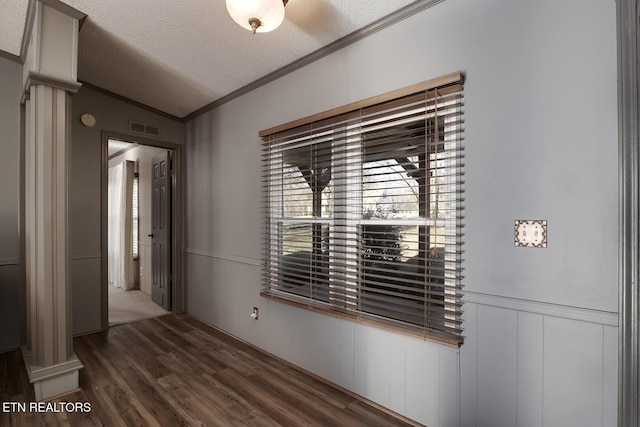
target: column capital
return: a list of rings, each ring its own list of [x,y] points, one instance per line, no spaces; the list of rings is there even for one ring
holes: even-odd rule
[[[36,76],[49,82],[77,82],[78,46],[78,37],[80,21],[85,15],[68,6],[64,7],[58,0],[31,0],[29,7],[23,47],[24,63],[23,74],[23,85],[26,91],[30,86],[29,80]]]
[[[30,98],[30,89],[32,86],[43,85],[64,90],[70,94],[74,94],[81,88],[82,84],[76,81],[63,79],[47,75],[33,71],[29,71],[26,78],[24,90],[21,102],[23,105],[25,101]]]

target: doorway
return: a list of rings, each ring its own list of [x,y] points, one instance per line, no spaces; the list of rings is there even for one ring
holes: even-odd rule
[[[181,148],[173,144],[145,140],[127,135],[104,134],[103,139],[103,240],[102,329],[105,330],[111,326],[166,314],[170,311],[181,312],[181,284],[175,278],[180,277],[180,269],[176,249],[180,239],[179,217],[178,161]]]

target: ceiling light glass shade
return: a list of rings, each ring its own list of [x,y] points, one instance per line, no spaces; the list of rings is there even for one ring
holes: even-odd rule
[[[285,9],[283,0],[226,0],[227,10],[234,21],[247,30],[254,32],[268,32],[277,28],[283,21],[285,14]]]

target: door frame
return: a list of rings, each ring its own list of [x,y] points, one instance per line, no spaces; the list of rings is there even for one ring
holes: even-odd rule
[[[102,130],[101,140],[102,158],[101,185],[101,328],[104,332],[109,329],[108,308],[108,141],[111,139],[164,149],[172,151],[171,208],[171,258],[172,266],[171,300],[172,313],[184,313],[184,292],[182,254],[183,231],[182,218],[183,207],[182,188],[182,146],[175,143],[147,138],[135,135]]]
[[[618,426],[635,426],[640,424],[640,367],[640,292],[638,288],[640,277],[640,207],[637,203],[640,199],[640,66],[638,62],[640,55],[640,28],[638,22],[640,11],[636,0],[616,0],[618,81],[619,216],[618,220],[619,232],[618,258],[619,312],[618,355]]]

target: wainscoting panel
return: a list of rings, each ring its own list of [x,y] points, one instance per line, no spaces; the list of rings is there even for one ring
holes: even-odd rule
[[[565,318],[559,307],[540,303],[528,305],[525,311],[518,310],[505,298],[505,307],[498,307],[495,300],[488,305],[465,301],[465,341],[460,351],[461,384],[460,425],[467,427],[562,427],[578,425],[582,427],[609,427],[616,424],[617,362],[617,327],[611,326],[617,316],[613,313],[567,308]],[[536,306],[541,313],[533,312]]]
[[[442,379],[448,381],[440,376],[440,370],[441,359],[438,349],[434,346],[425,346],[423,342],[415,339],[409,339],[406,346],[406,366],[411,367],[406,376],[406,398],[407,415],[413,419],[431,419],[433,424],[442,425],[448,425],[438,421],[437,415],[440,411],[440,405],[443,400],[441,396],[440,384]],[[455,383],[458,379],[452,375],[448,380]],[[425,389],[425,384],[431,384],[435,386]],[[453,354],[452,360],[457,361],[457,354]],[[442,393],[443,396],[451,394]]]
[[[221,255],[204,251],[189,249],[184,252],[186,279],[186,311],[200,319],[242,339],[253,342],[259,338],[266,322],[256,321],[250,318],[251,311],[254,306],[260,307],[266,300],[260,297],[260,267],[250,260],[236,257],[230,260]]]
[[[76,335],[101,330],[101,285],[101,253],[88,254],[75,254],[71,255],[70,268],[71,292],[73,312],[73,334]]]
[[[516,422],[516,390],[517,334],[517,312],[499,309],[494,307],[480,306],[477,313],[478,329],[478,346],[477,361],[479,367],[477,375],[478,398],[478,420],[480,425],[505,426],[514,426]]]
[[[543,425],[548,426],[600,426],[602,422],[603,392],[603,359],[604,331],[601,325],[548,317],[544,319],[544,352]]]
[[[437,348],[440,356],[439,361],[439,380],[438,392],[439,400],[438,423],[433,425],[448,426],[455,426],[459,425],[460,411],[460,395],[462,386],[460,382],[460,354],[459,350],[445,347],[432,345],[432,348]],[[407,411],[416,411],[420,406],[416,407],[412,405]],[[418,418],[416,419],[426,419],[426,415]],[[407,375],[410,379],[411,375],[408,371]]]
[[[187,284],[185,288],[185,310],[190,314],[210,324],[216,326],[214,314],[211,313],[214,276],[213,261],[206,257],[184,253],[184,260],[185,282]]]
[[[465,426],[473,427],[477,426],[477,392],[478,388],[477,367],[478,339],[478,327],[477,320],[478,304],[465,303],[463,315],[463,329],[464,342],[460,351],[460,426]]]
[[[383,330],[379,330],[369,326],[356,324],[354,332],[354,388],[355,392],[387,407],[391,406],[391,378],[397,371],[406,372],[405,361],[399,366],[391,364],[391,347],[399,345],[398,336]]]
[[[270,308],[277,303],[272,300],[265,300],[260,306],[260,316],[259,320],[264,320],[272,331],[262,340],[257,340],[255,344],[275,355],[279,357],[284,358],[297,365],[300,366],[305,357],[304,350],[311,351],[313,350],[303,348],[305,344],[309,344],[305,340],[304,328],[300,326],[302,322],[293,322],[293,312],[299,309],[291,306],[280,304],[279,310]]]
[[[24,315],[21,311],[22,303],[20,299],[20,287],[23,286],[23,279],[21,276],[20,267],[17,260],[13,260],[5,259],[0,265],[0,326],[0,352],[20,347],[21,323]]]
[[[516,409],[518,426],[542,427],[543,389],[543,375],[544,371],[543,350],[543,322],[544,318],[542,315],[523,312],[518,312],[517,324],[518,328],[517,345],[517,368],[516,372],[517,384],[517,391],[516,395],[517,403]]]
[[[281,325],[284,327],[278,331],[274,331],[277,340],[284,340],[289,341],[288,347],[291,351],[289,354],[283,353],[283,358],[311,372],[316,372],[318,368],[317,333],[317,320],[321,315],[318,313],[310,312],[271,300],[269,302],[269,316],[281,317],[280,312],[288,314],[287,325]],[[353,347],[353,343],[349,343],[349,347]],[[272,348],[268,344],[267,349]]]
[[[603,427],[607,425],[614,425],[615,420],[617,420],[618,410],[618,402],[617,398],[618,394],[618,327],[604,326],[603,365]]]
[[[408,360],[409,356],[407,345],[408,341],[405,336],[393,333],[389,337],[389,383],[388,387],[389,391],[388,403],[387,407],[399,413],[406,413],[406,400],[409,393],[407,393],[407,383],[410,377],[406,375],[407,369],[407,365],[412,366]],[[422,395],[430,394],[434,391],[431,389],[422,390]],[[405,375],[398,375],[399,371],[405,373]],[[432,359],[439,362],[438,358]],[[437,414],[437,409],[432,413]],[[421,353],[418,349],[416,353]]]
[[[316,334],[312,335],[316,348],[316,368],[314,372],[324,378],[336,384],[349,389],[353,389],[353,380],[352,369],[354,357],[353,338],[354,331],[353,324],[342,319],[318,314],[314,318],[314,322],[316,329]],[[294,322],[301,316],[297,316],[291,320]]]

